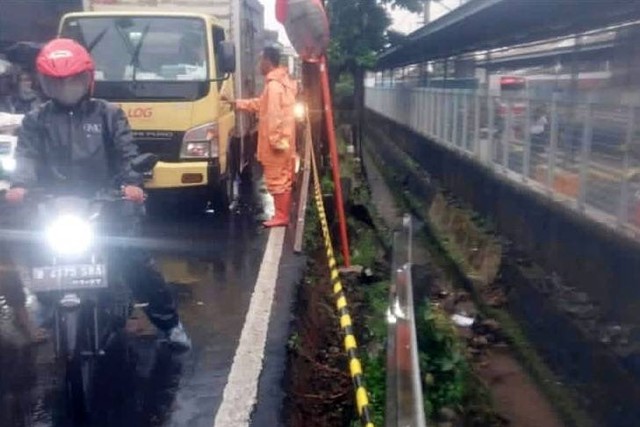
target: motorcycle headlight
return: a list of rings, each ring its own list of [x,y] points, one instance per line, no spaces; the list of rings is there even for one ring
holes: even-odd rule
[[[93,242],[94,236],[92,227],[87,221],[72,215],[66,215],[55,219],[49,226],[46,231],[46,239],[51,249],[56,253],[69,256],[76,255],[80,255],[87,251]]]
[[[7,172],[12,172],[15,170],[16,166],[16,161],[14,158],[10,157],[3,157],[0,161],[0,167],[2,171]]]

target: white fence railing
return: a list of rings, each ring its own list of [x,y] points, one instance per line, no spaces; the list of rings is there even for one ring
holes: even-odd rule
[[[636,238],[640,236],[640,108],[620,105],[615,106],[592,103],[572,103],[556,100],[547,101],[532,99],[492,96],[474,91],[464,90],[395,87],[391,88],[367,87],[366,92],[366,107],[436,142],[471,157],[494,171],[536,191],[541,192],[597,220]]]

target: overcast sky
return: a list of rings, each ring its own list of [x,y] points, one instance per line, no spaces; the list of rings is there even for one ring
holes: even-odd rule
[[[414,31],[421,26],[422,16],[417,14],[412,14],[408,12],[399,10],[394,11],[390,10],[393,21],[392,29],[407,33]],[[275,0],[262,0],[265,10],[265,24],[266,28],[271,29],[278,30],[280,35],[280,42],[290,45],[286,33],[281,25],[275,18]],[[447,12],[447,8],[437,3],[432,2],[431,9],[431,18],[433,21]],[[443,0],[441,1],[449,7],[457,6],[461,0]]]

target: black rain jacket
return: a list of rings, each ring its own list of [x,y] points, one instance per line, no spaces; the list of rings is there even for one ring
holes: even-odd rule
[[[56,193],[90,197],[98,190],[109,188],[118,188],[122,185],[131,185],[142,186],[143,177],[131,169],[131,161],[139,154],[126,116],[121,108],[104,100],[87,99],[72,108],[65,108],[51,101],[45,103],[25,116],[18,137],[16,152],[16,169],[11,177],[11,187],[43,188]]]

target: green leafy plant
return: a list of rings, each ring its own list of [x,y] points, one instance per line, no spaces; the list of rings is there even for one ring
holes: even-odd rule
[[[366,373],[366,380],[367,390],[369,394],[369,399],[372,411],[372,420],[375,426],[384,426],[384,418],[386,399],[386,371],[385,367],[386,361],[384,354],[374,356],[366,355],[362,358],[363,367]]]
[[[294,351],[299,349],[300,347],[300,337],[298,333],[295,333],[291,334],[287,342],[287,345],[288,349]]]
[[[428,418],[433,418],[445,407],[457,410],[462,406],[466,394],[469,369],[462,346],[454,328],[444,312],[434,305],[428,304],[422,308],[423,316],[417,316],[417,323],[419,355],[421,372],[423,377],[423,385],[425,400],[425,406]]]
[[[331,176],[329,175],[325,175],[320,179],[321,183],[321,187],[323,194],[333,194],[335,190],[335,188],[333,180]]]

